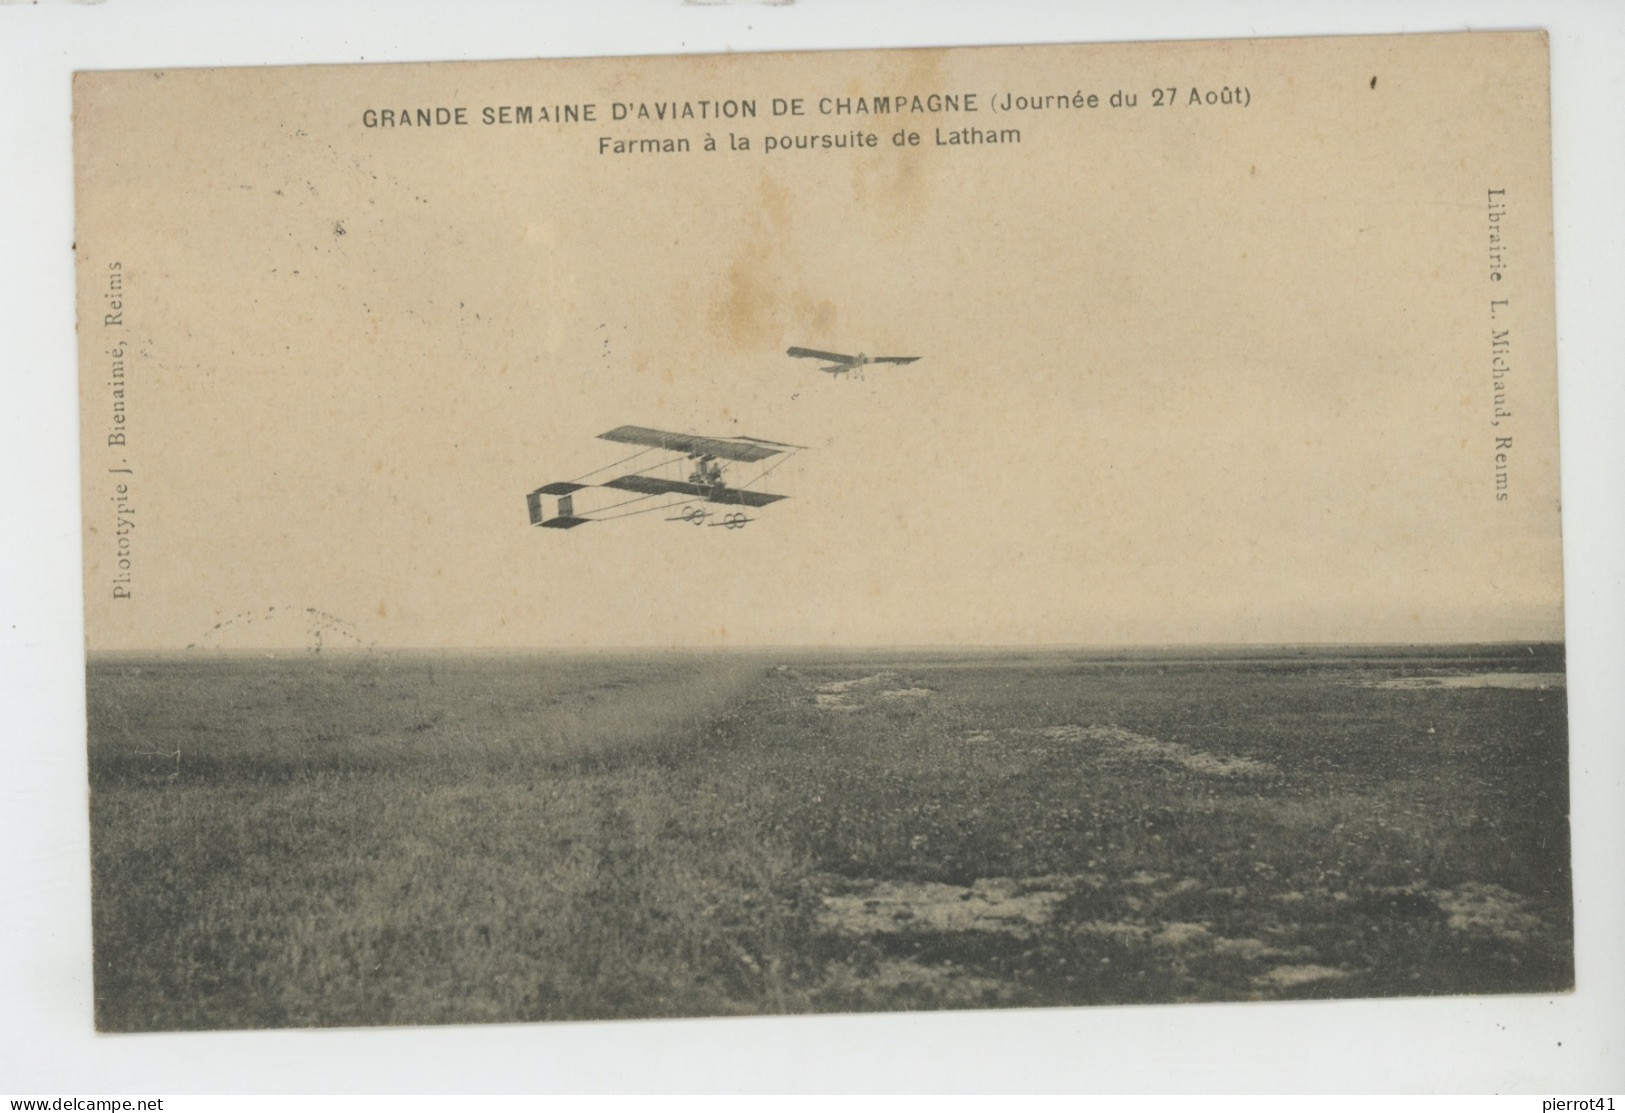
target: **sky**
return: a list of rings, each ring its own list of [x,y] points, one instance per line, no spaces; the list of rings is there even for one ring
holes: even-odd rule
[[[87,626],[92,649],[162,649],[344,642],[372,646],[1078,645],[1561,639],[1547,116],[1541,40],[1525,36],[985,50],[93,75],[76,86]],[[560,532],[530,527],[524,494],[628,455],[596,434],[626,424],[807,445],[760,486],[789,496],[742,530],[695,529],[657,513]],[[976,94],[979,113],[820,116],[821,96]],[[612,105],[754,99],[755,119],[614,122]],[[839,381],[784,353],[789,345],[922,358]],[[595,123],[482,126],[482,106],[597,104]],[[368,128],[366,109],[464,106],[463,127]],[[874,148],[766,152],[767,137],[845,135],[873,131]],[[1098,105],[996,114],[992,102],[1062,92],[1099,95]],[[1507,188],[1503,279],[1489,278],[1489,189]],[[602,154],[600,139],[687,138],[682,154]],[[941,146],[937,136],[969,126],[1020,129],[1019,143]],[[1244,89],[1247,104],[1190,104],[1189,93]],[[121,381],[127,443],[107,444]],[[773,116],[773,101],[798,97],[807,114]],[[1497,437],[1514,438],[1497,488]]]

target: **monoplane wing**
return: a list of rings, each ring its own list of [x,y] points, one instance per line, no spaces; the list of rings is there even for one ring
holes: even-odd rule
[[[914,362],[922,357],[894,357],[890,356],[872,357],[861,355],[847,355],[791,346],[787,351],[788,356],[799,358],[811,358],[823,360],[842,366],[856,368],[866,364],[884,363],[905,364]]]
[[[600,486],[646,495],[680,494],[721,504],[763,507],[788,496],[727,487],[706,487],[691,483],[644,475],[626,475],[604,482]]]
[[[747,438],[729,439],[676,433],[629,425],[619,427],[599,435],[601,439],[656,448],[698,456],[705,455],[747,463],[760,461],[794,446]]]
[[[833,353],[799,347],[791,347],[786,351],[789,356],[797,358],[814,358],[839,363],[857,363],[857,356]]]

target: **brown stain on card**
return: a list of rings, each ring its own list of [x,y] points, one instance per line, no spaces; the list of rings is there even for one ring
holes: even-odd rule
[[[782,231],[789,230],[791,223],[791,193],[788,188],[780,184],[771,176],[765,174],[759,179],[758,190],[761,213],[776,230]]]
[[[737,350],[753,349],[770,340],[773,332],[774,281],[770,273],[771,240],[755,233],[729,266],[725,276],[722,298],[717,308],[719,330],[729,345]]]
[[[853,166],[852,191],[855,204],[884,205],[884,234],[898,236],[916,227],[930,205],[925,195],[930,184],[926,161],[941,153],[932,149],[935,126],[948,118],[904,113],[874,119],[886,119],[888,126],[876,128],[880,145],[875,153],[884,157],[855,159]],[[906,51],[907,67],[897,87],[898,95],[928,97],[934,94],[964,94],[956,79],[943,75],[946,52],[934,48]],[[895,134],[917,132],[918,144],[895,144]]]
[[[757,179],[755,205],[743,244],[724,271],[712,315],[721,341],[734,351],[757,351],[780,344],[787,314],[795,317],[795,328],[821,334],[834,330],[836,309],[823,292],[792,288],[786,271],[795,271],[781,247],[796,227],[795,183],[784,183],[768,171]],[[922,132],[922,146],[898,150],[892,144],[892,131],[870,118],[858,117],[846,122],[878,133],[878,148],[843,152],[850,168],[850,204],[879,218],[880,232],[889,237],[904,234],[916,226],[927,206],[924,197],[930,182],[922,167],[931,153],[922,148],[929,139],[928,125],[904,122],[902,129]],[[910,96],[949,92],[942,73],[944,52],[939,50],[907,51],[907,64],[899,82],[880,82]],[[854,80],[845,92],[855,97],[864,95],[869,85]]]
[[[744,244],[726,270],[716,312],[718,330],[734,350],[752,350],[776,344],[778,305],[784,283],[782,261],[777,246],[792,229],[792,191],[769,174],[763,174],[757,184],[757,203]]]
[[[828,298],[818,299],[800,290],[794,298],[794,312],[796,327],[807,335],[826,336],[834,334],[837,328],[838,311],[833,301]]]

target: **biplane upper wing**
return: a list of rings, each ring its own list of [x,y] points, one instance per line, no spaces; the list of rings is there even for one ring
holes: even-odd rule
[[[799,358],[812,358],[830,361],[837,363],[855,363],[858,357],[847,355],[827,352],[799,347],[791,347],[786,351],[789,356]]]
[[[870,357],[869,362],[874,363],[908,364],[917,361],[920,357]]]
[[[756,462],[777,454],[787,447],[771,442],[744,438],[730,439],[669,432],[636,426],[626,425],[601,434],[600,439],[623,443],[640,445],[693,455],[707,455],[742,462]]]
[[[763,507],[788,496],[728,487],[708,488],[696,484],[645,475],[628,475],[605,481],[601,486],[645,495],[680,494],[723,504]]]

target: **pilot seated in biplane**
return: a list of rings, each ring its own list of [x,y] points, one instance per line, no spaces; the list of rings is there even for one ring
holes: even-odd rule
[[[714,456],[706,455],[698,458],[696,465],[689,478],[689,482],[698,486],[710,489],[717,489],[724,486],[722,467]]]

